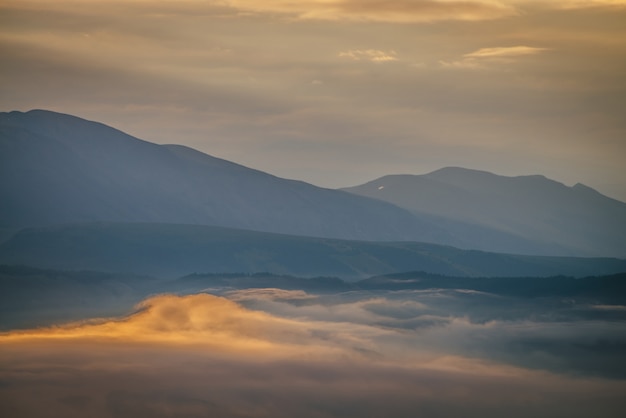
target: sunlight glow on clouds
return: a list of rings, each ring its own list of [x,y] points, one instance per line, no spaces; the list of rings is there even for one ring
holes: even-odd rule
[[[368,49],[366,50],[351,50],[339,53],[339,57],[343,57],[351,59],[356,61],[363,60],[367,60],[375,62],[380,62],[397,61],[396,52],[392,50],[387,52],[379,50]]]
[[[225,0],[224,4],[238,9],[256,12],[274,12],[291,14],[301,19],[342,20],[404,23],[427,22],[443,20],[465,20],[469,21],[500,18],[517,14],[516,9],[501,2],[488,0],[472,0],[468,1],[448,0],[433,0],[415,1],[403,0],[392,2],[373,0],[310,0],[304,1],[282,0],[268,0],[260,2],[251,0]]]
[[[550,0],[546,1],[526,0],[471,0],[467,1],[453,0],[424,0],[420,1],[402,0],[391,2],[375,0],[308,0],[304,1],[288,0],[267,0],[263,1],[245,0],[223,0],[221,4],[245,11],[264,13],[286,13],[302,19],[341,20],[380,22],[412,23],[442,21],[448,20],[477,21],[512,17],[522,14],[525,6],[536,4],[549,8],[583,8],[603,6],[624,6],[626,2],[622,0]]]
[[[515,62],[515,58],[537,54],[547,50],[547,48],[543,48],[524,46],[515,46],[511,47],[500,47],[482,48],[470,53],[463,55],[463,60],[454,61],[450,62],[446,61],[440,61],[440,65],[445,68],[474,69],[482,69],[487,68],[487,63],[511,63]]]
[[[127,342],[186,346],[221,352],[274,356],[310,355],[315,356],[341,353],[358,356],[373,350],[372,337],[387,335],[387,331],[353,324],[348,331],[343,324],[312,321],[301,321],[282,318],[259,311],[248,310],[227,299],[207,294],[200,294],[183,297],[168,295],[158,296],[148,299],[138,306],[138,312],[125,319],[108,321],[96,324],[79,324],[62,327],[28,331],[18,331],[2,336],[3,341],[78,341],[83,340],[107,342],[122,340]],[[287,293],[291,299],[295,295]]]
[[[568,417],[618,416],[623,409],[624,381],[598,378],[586,379],[503,364],[448,351],[474,339],[496,344],[521,332],[535,338],[543,333],[553,335],[563,328],[541,330],[543,325],[520,323],[515,327],[495,321],[477,325],[463,318],[447,318],[416,328],[416,322],[406,322],[427,313],[428,306],[415,300],[411,292],[399,300],[355,294],[321,296],[277,289],[257,289],[229,293],[232,298],[255,305],[251,309],[220,297],[202,294],[183,297],[164,295],[145,300],[137,313],[122,319],[0,334],[0,404],[13,416],[42,416],[51,412],[67,418],[121,416],[146,417],[167,416],[274,417],[343,417],[384,416],[405,417],[466,416],[549,417],[556,410]],[[439,304],[450,302],[453,292],[447,296],[436,290],[416,295]],[[577,333],[574,327],[564,333]],[[592,328],[577,332],[588,333]]]
[[[535,54],[546,50],[546,48],[540,48],[525,46],[515,46],[513,47],[504,47],[486,48],[482,48],[478,50],[464,55],[464,57],[469,58],[489,58],[512,57]]]
[[[541,7],[545,7],[557,9],[579,9],[601,7],[626,7],[626,0],[512,0],[511,3],[522,5],[540,5]]]

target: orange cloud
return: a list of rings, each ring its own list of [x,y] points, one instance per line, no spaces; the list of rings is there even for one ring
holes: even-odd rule
[[[247,0],[221,0],[210,2],[199,0],[186,0],[180,1],[164,0],[158,1],[136,0],[120,3],[115,3],[99,0],[80,0],[71,2],[44,0],[24,0],[18,7],[63,9],[80,7],[99,8],[104,12],[114,10],[139,10],[143,9],[153,15],[186,13],[190,11],[218,13],[220,8],[230,9],[242,14],[279,14],[302,20],[336,20],[403,23],[429,22],[446,20],[477,21],[500,18],[519,14],[517,8],[503,1],[489,0],[424,0],[420,1],[402,0],[392,2],[376,0],[268,0],[261,1]]]
[[[352,50],[341,52],[339,53],[339,57],[343,57],[351,59],[356,61],[363,60],[368,60],[374,62],[382,62],[397,61],[396,52],[392,50],[387,52],[380,50],[370,49],[365,50]]]
[[[600,7],[622,7],[626,6],[626,0],[513,0],[511,3],[522,5],[538,5],[542,7],[547,7],[557,9],[576,9]]]
[[[45,344],[57,341],[89,343],[114,343],[118,342],[164,346],[183,346],[218,352],[264,355],[271,357],[306,353],[311,356],[349,355],[371,351],[375,345],[365,337],[386,333],[363,326],[352,325],[348,336],[344,325],[313,321],[301,321],[277,317],[264,312],[245,309],[236,303],[227,299],[207,294],[197,294],[183,297],[163,295],[150,298],[138,305],[138,312],[126,318],[118,320],[108,320],[98,323],[72,324],[60,327],[3,333],[0,337],[0,344],[18,344],[22,343]],[[350,342],[349,346],[344,344],[346,340]]]
[[[537,54],[548,49],[543,48],[524,46],[514,46],[512,47],[504,47],[482,48],[473,52],[463,55],[467,58],[491,58],[512,57]]]
[[[440,65],[445,68],[474,69],[482,69],[487,68],[487,63],[512,63],[516,58],[526,56],[538,54],[547,50],[547,48],[531,47],[523,46],[501,47],[496,47],[482,48],[472,52],[465,54],[461,60],[453,61],[440,61]]]
[[[406,313],[419,312],[426,306],[410,300],[390,301],[384,298],[368,298],[342,304],[344,311],[337,322],[306,319],[291,319],[245,308],[231,300],[206,294],[181,297],[164,295],[149,299],[139,305],[136,313],[125,318],[94,323],[82,323],[53,328],[11,332],[0,335],[0,406],[5,416],[122,417],[281,417],[442,416],[506,416],[510,417],[545,416],[546,411],[557,411],[564,416],[618,416],[626,405],[623,399],[626,381],[573,378],[428,350],[426,340],[441,332],[465,331],[473,325],[459,317],[437,331],[395,330],[352,322],[349,316],[358,317],[359,310],[390,314],[393,309]],[[285,291],[278,289],[257,289],[230,293],[237,300],[290,301],[314,303],[313,296],[300,291]],[[484,329],[496,328],[496,324],[479,325]]]

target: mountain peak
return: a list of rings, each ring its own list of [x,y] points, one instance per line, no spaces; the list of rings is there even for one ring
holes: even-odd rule
[[[597,192],[596,190],[588,186],[581,183],[576,183],[573,187],[572,185],[572,189],[580,191],[592,191]]]
[[[589,187],[581,184],[570,187],[541,175],[511,176],[501,176],[489,172],[458,167],[446,167],[428,174],[413,176],[390,176],[344,190],[364,196],[372,197],[395,204],[416,214],[427,214],[439,217],[455,237],[466,240],[474,245],[484,245],[483,249],[499,251],[524,252],[529,248],[549,248],[546,254],[611,255],[623,257],[626,252],[626,204],[610,199]]]
[[[454,166],[448,166],[423,175],[431,178],[440,179],[467,178],[465,177],[482,178],[518,179],[537,180],[554,182],[554,181],[541,174],[537,174],[513,176],[508,176],[497,174],[484,170],[473,169]]]
[[[3,122],[7,120],[13,120],[18,121],[24,118],[32,119],[35,118],[41,119],[42,118],[54,119],[58,121],[61,120],[66,120],[81,121],[90,122],[84,119],[73,115],[62,113],[44,109],[33,109],[26,111],[20,111],[16,110],[8,112],[0,112],[0,117],[2,118]],[[99,123],[97,122],[91,122],[92,123]]]
[[[467,168],[455,166],[447,166],[431,172],[425,175],[435,177],[441,176],[456,175],[473,174],[490,175],[496,175],[487,171]]]

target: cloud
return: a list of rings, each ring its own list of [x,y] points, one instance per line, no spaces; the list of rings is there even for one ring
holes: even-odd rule
[[[513,0],[511,3],[517,4],[521,6],[532,6],[537,5],[541,7],[545,7],[555,9],[574,9],[597,8],[626,7],[626,0]]]
[[[4,410],[15,416],[43,416],[52,414],[65,417],[195,417],[246,418],[318,417],[419,416],[425,418],[444,416],[482,417],[491,416],[523,417],[528,416],[549,417],[556,411],[563,416],[579,417],[590,416],[617,417],[622,405],[623,383],[612,381],[583,381],[516,369],[498,368],[454,357],[442,358],[423,367],[400,366],[381,363],[348,361],[316,362],[302,358],[296,361],[264,361],[186,352],[178,350],[148,349],[140,350],[109,345],[98,347],[92,346],[77,350],[67,343],[40,350],[27,349],[20,353],[3,351],[9,361],[1,370],[4,384],[0,388],[0,399]]]
[[[482,69],[487,68],[489,63],[514,63],[516,58],[531,55],[536,55],[549,49],[547,48],[534,47],[524,46],[514,46],[510,47],[496,47],[482,48],[472,52],[463,55],[463,59],[456,61],[440,61],[440,65],[445,68],[476,69]]]
[[[450,348],[463,347],[467,340],[485,341],[489,346],[499,334],[503,340],[522,331],[536,337],[535,329],[544,329],[543,334],[564,335],[577,332],[574,326],[568,328],[523,324],[513,327],[498,320],[478,325],[465,318],[454,318],[428,329],[398,329],[372,324],[349,323],[346,315],[329,322],[309,311],[310,319],[301,319],[247,309],[229,299],[203,294],[181,297],[165,295],[146,300],[135,314],[122,319],[45,329],[5,333],[0,336],[0,404],[12,416],[123,417],[215,416],[220,417],[346,417],[379,416],[410,417],[463,416],[472,417],[495,416],[521,417],[530,416],[619,416],[625,405],[623,394],[626,387],[624,380],[581,379],[513,366],[451,352]],[[314,295],[277,289],[261,289],[228,294],[233,298],[291,304],[296,309],[311,307],[297,304],[307,301],[319,307],[349,307],[355,311],[370,312],[371,318],[385,317],[400,320],[419,317],[428,311],[427,299],[482,298],[486,295],[396,292],[375,295],[367,292],[335,295]],[[603,333],[597,328],[585,327],[581,332]]]
[[[307,21],[335,21],[393,23],[419,23],[455,21],[485,21],[524,16],[532,9],[564,10],[596,8],[624,8],[626,4],[625,0],[411,0],[386,1],[380,0],[267,0],[263,1],[245,0],[217,0],[209,2],[202,0],[161,0],[157,1],[139,0],[132,0],[124,2],[113,2],[101,0],[77,0],[73,1],[61,0],[8,0],[3,2],[2,7],[17,10],[44,10],[48,12],[69,11],[77,16],[91,14],[95,11],[102,16],[125,15],[137,17],[156,18],[190,16],[214,17],[228,20],[253,16],[275,17]]]
[[[339,353],[348,356],[372,353],[377,349],[373,337],[389,334],[385,330],[351,324],[348,332],[345,324],[283,318],[260,311],[247,309],[228,299],[207,294],[199,294],[182,297],[165,295],[149,298],[137,306],[138,311],[127,318],[118,320],[108,320],[97,323],[73,324],[61,327],[13,332],[3,335],[2,340],[7,342],[26,341],[91,341],[109,342],[121,340],[131,343],[197,347],[215,352],[239,353],[243,355],[287,356],[294,355],[324,356]],[[273,293],[279,300],[286,297],[302,299],[303,294],[295,292],[270,290],[255,292],[257,298],[264,299]],[[245,298],[245,291],[237,296]]]
[[[288,290],[276,288],[256,288],[254,289],[245,289],[225,292],[229,299],[237,301],[260,299],[292,301],[297,300],[306,300],[315,299],[316,296],[309,294],[302,290]]]
[[[488,59],[495,58],[505,58],[537,54],[548,49],[546,48],[541,48],[525,46],[514,46],[512,47],[504,47],[482,48],[473,52],[464,55],[465,58],[484,58]]]
[[[126,318],[74,324],[53,328],[10,332],[3,335],[0,340],[9,344],[25,342],[45,345],[52,342],[97,343],[107,344],[121,341],[142,346],[173,347],[194,351],[199,349],[214,353],[227,353],[245,358],[291,359],[303,356],[312,359],[332,361],[338,358],[349,358],[355,360],[374,358],[396,364],[422,364],[442,356],[475,357],[483,360],[496,359],[505,363],[548,370],[616,375],[626,374],[624,367],[615,367],[612,363],[615,359],[610,347],[626,345],[620,336],[621,323],[596,323],[585,319],[601,318],[593,306],[587,308],[588,314],[565,305],[560,308],[551,301],[528,301],[454,289],[444,290],[380,292],[361,291],[342,294],[316,295],[304,292],[278,289],[248,289],[224,292],[227,298],[204,294],[181,297],[166,295],[150,298],[138,305],[136,313]],[[542,357],[523,350],[531,344],[535,353],[542,352]],[[621,313],[610,310],[606,314],[611,320]]]
[[[330,295],[314,295],[298,292],[289,297],[273,290],[256,289],[226,293],[229,297],[238,301],[248,308],[287,318],[294,318],[307,323],[347,325],[356,324],[369,330],[359,336],[369,341],[369,348],[383,358],[409,362],[421,361],[431,353],[447,353],[451,355],[493,359],[509,364],[566,373],[621,377],[626,376],[626,366],[616,366],[620,363],[616,348],[626,346],[626,341],[622,336],[623,323],[613,321],[624,317],[620,309],[599,309],[595,306],[584,307],[565,301],[521,299],[459,289],[432,289],[416,291],[376,292],[352,292]],[[377,334],[376,330],[385,330],[386,334]]]
[[[593,309],[601,310],[614,311],[626,311],[626,306],[622,305],[591,305],[590,308]]]
[[[473,70],[478,69],[482,69],[486,68],[482,63],[472,59],[464,59],[462,60],[453,61],[439,60],[439,64],[442,68],[453,69],[468,69]]]
[[[417,1],[403,0],[392,2],[376,0],[308,0],[304,1],[288,0],[273,0],[261,2],[250,0],[226,0],[221,3],[240,10],[258,13],[285,13],[300,19],[361,21],[406,23],[427,22],[446,20],[478,21],[512,16],[518,13],[516,8],[501,1],[483,0],[458,1],[452,0],[429,0]]]
[[[339,57],[343,57],[351,59],[356,61],[363,60],[368,60],[374,62],[382,62],[397,61],[396,52],[392,50],[387,52],[380,50],[370,49],[365,50],[350,50],[338,53]]]

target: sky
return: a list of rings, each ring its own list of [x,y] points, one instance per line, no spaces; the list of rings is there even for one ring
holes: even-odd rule
[[[127,0],[1,0],[0,5],[0,111],[48,109],[99,121],[151,142],[181,144],[273,174],[331,188],[353,186],[387,174],[423,174],[445,166],[476,168],[504,175],[542,174],[571,186],[579,181],[626,202],[626,116],[626,0],[400,0],[392,2],[376,0],[187,0],[169,1]]]

